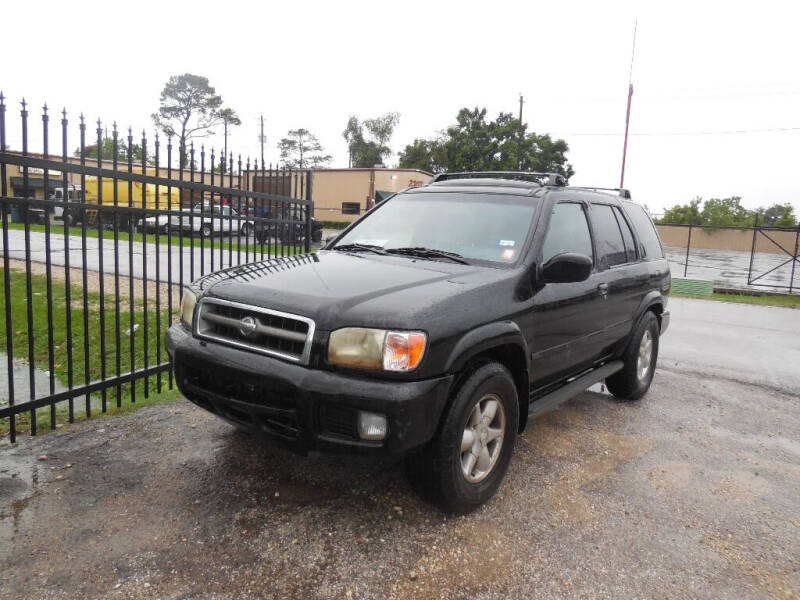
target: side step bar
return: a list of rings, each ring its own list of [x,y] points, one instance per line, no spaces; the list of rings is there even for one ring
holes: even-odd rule
[[[529,418],[535,417],[554,408],[564,402],[578,395],[592,385],[621,370],[625,364],[622,361],[619,360],[610,362],[587,373],[548,394],[531,401],[529,405]]]

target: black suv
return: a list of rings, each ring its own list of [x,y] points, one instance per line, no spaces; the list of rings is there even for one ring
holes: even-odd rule
[[[656,230],[642,207],[629,201],[627,191],[570,187],[559,175],[528,173],[466,173],[439,175],[430,184],[405,191],[376,206],[318,252],[234,267],[202,278],[184,290],[180,323],[171,327],[166,338],[181,392],[191,401],[243,429],[277,436],[298,449],[404,455],[411,480],[447,511],[466,512],[488,500],[502,483],[517,436],[530,418],[602,381],[619,399],[636,400],[648,391],[656,365],[660,337],[670,323],[667,302],[671,278]]]

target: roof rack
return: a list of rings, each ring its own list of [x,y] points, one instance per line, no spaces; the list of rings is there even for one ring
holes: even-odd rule
[[[602,191],[615,192],[621,197],[625,199],[631,199],[631,194],[629,190],[624,188],[607,188],[603,187],[583,186],[576,186],[572,189],[580,189],[594,191]]]
[[[564,176],[554,173],[531,172],[517,171],[477,171],[473,172],[449,172],[437,174],[431,182],[432,183],[455,179],[496,178],[529,181],[542,185],[563,187],[568,185],[568,181]]]

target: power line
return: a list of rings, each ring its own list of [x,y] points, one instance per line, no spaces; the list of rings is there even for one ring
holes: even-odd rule
[[[692,132],[637,132],[629,133],[630,136],[640,136],[644,137],[653,136],[682,136],[705,135],[730,135],[739,134],[762,133],[796,131],[800,131],[800,127],[783,127],[781,128],[749,129],[745,130],[696,131]],[[622,132],[572,132],[570,133],[557,133],[561,136],[594,136],[598,137],[605,136],[620,136],[625,134]]]

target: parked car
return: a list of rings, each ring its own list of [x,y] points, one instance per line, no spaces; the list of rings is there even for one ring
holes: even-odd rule
[[[484,503],[496,492],[509,465],[516,437],[528,420],[602,380],[615,397],[634,402],[648,391],[656,368],[660,337],[670,324],[667,303],[672,278],[655,228],[643,207],[630,201],[628,192],[571,187],[559,175],[506,173],[440,175],[430,184],[400,192],[363,216],[318,253],[229,268],[194,281],[183,293],[180,322],[169,329],[166,340],[181,392],[192,402],[243,429],[280,438],[295,449],[404,455],[409,477],[444,510],[465,513]]]
[[[260,242],[265,242],[271,239],[280,241],[284,243],[293,243],[298,244],[306,238],[306,207],[294,205],[289,201],[283,204],[275,203],[271,207],[266,204],[248,208],[247,215],[254,217],[254,227],[256,239]],[[323,224],[311,216],[311,241],[317,243],[322,242]]]
[[[208,238],[213,235],[234,234],[238,233],[244,237],[250,237],[254,231],[253,221],[242,217],[235,209],[227,205],[204,203],[195,205],[191,211],[183,211],[182,215],[175,215],[159,214],[145,218],[143,224],[140,220],[139,227],[151,231],[165,232],[170,229],[174,231],[182,230],[186,233],[195,234],[201,234]]]

